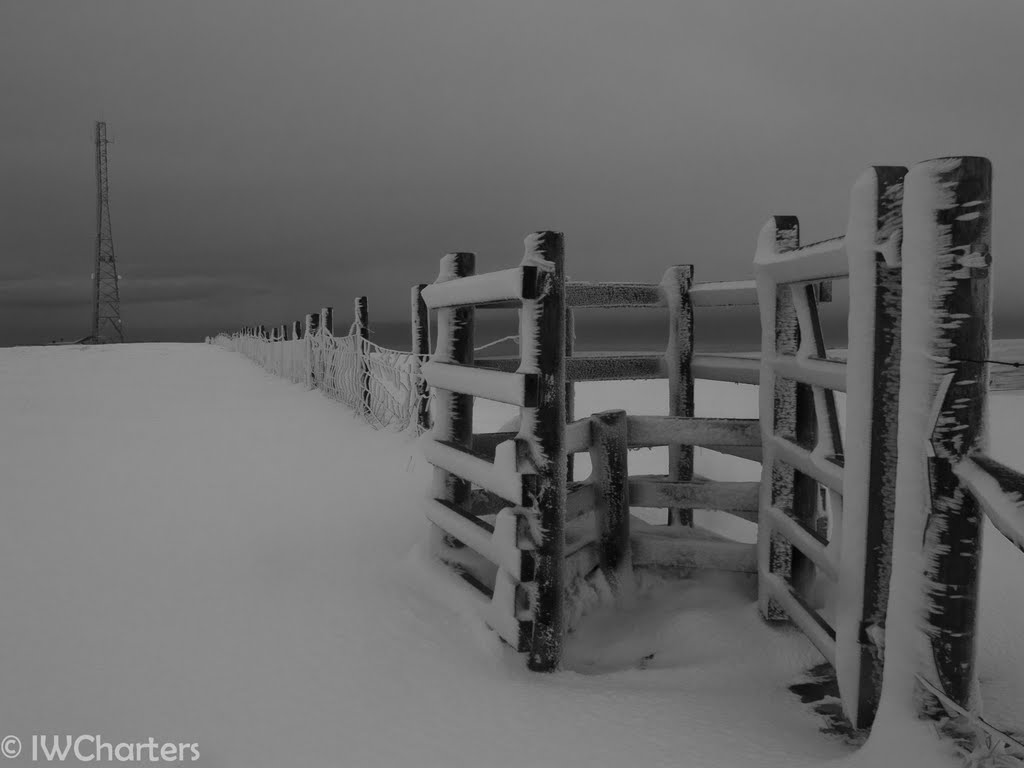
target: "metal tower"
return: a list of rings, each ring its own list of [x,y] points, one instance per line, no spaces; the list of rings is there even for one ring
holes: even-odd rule
[[[105,122],[96,122],[96,133],[97,227],[95,262],[93,277],[93,311],[90,343],[102,343],[125,342],[125,335],[121,318],[118,282],[119,278],[115,258],[110,218],[107,158],[107,134]]]

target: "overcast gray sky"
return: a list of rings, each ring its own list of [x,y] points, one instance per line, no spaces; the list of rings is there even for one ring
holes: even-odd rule
[[[1017,294],[1024,272],[1017,219],[1024,208],[1024,3],[1019,0],[747,0],[208,0],[188,2],[4,0],[0,5],[0,223],[0,343],[35,343],[87,334],[95,222],[93,120],[109,123],[112,221],[126,324],[130,338],[195,339],[220,328],[287,322],[328,303],[346,320],[353,295],[367,294],[374,320],[405,320],[409,285],[432,280],[443,251],[475,250],[481,271],[516,263],[525,233],[548,228],[566,232],[568,271],[576,279],[656,281],[670,263],[694,263],[698,280],[747,278],[759,227],[771,213],[797,213],[807,242],[844,231],[850,185],[871,164],[908,164],[937,155],[980,154],[993,160],[997,334],[1022,335],[1009,316],[1024,311]]]

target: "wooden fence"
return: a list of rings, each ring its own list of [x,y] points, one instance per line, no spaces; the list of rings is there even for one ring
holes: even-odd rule
[[[630,588],[636,567],[685,574],[700,568],[756,574],[763,618],[792,621],[835,668],[843,711],[856,728],[868,728],[886,692],[913,699],[917,709],[973,712],[977,584],[982,514],[1024,551],[1024,476],[985,455],[983,437],[990,337],[990,167],[981,158],[948,158],[913,167],[873,167],[853,185],[846,235],[802,246],[796,217],[774,216],[760,233],[751,281],[698,283],[690,265],[670,267],[659,284],[566,282],[563,235],[542,231],[529,236],[519,267],[476,275],[474,253],[448,253],[433,284],[412,287],[412,353],[402,355],[406,398],[400,417],[426,433],[422,452],[436,470],[427,512],[435,555],[453,567],[480,601],[488,624],[539,672],[558,668],[565,635],[579,616],[581,585],[602,579],[612,596]],[[375,387],[391,375],[377,370],[389,351],[371,345],[365,297],[360,299],[349,336],[334,338],[329,307],[288,328],[248,327],[230,343],[271,370],[322,389],[382,425]],[[665,353],[577,354],[572,344],[575,308],[661,307],[669,313]],[[581,382],[667,378],[669,416],[643,416],[616,409],[575,419],[574,385]],[[695,310],[757,305],[763,333],[760,357],[694,353]],[[697,418],[694,414],[694,379],[759,385],[759,418]],[[475,356],[475,313],[493,309],[518,310],[520,354],[512,357]],[[761,482],[722,482],[693,475],[693,446],[763,462]],[[844,359],[829,354],[818,310],[840,279],[849,282],[848,349]],[[758,524],[756,546],[695,530],[692,510],[713,510]],[[474,433],[472,405],[478,396],[519,407],[518,431]],[[665,476],[629,474],[630,449],[667,446],[669,469]],[[650,526],[629,514],[631,508],[666,508],[668,526]],[[574,479],[572,456],[590,454],[591,477]],[[429,311],[437,312],[437,344],[431,353]],[[910,626],[924,612],[927,626]]]
[[[910,322],[939,334],[925,346],[943,372],[947,395],[933,416],[955,443],[955,459],[937,459],[954,448],[930,449],[931,495],[921,509],[946,509],[931,551],[929,579],[946,586],[931,612],[938,671],[929,678],[953,703],[970,707],[979,543],[977,513],[948,511],[969,505],[959,487],[970,489],[998,527],[1020,547],[1024,541],[1024,477],[971,448],[983,414],[987,373],[983,361],[988,349],[987,214],[989,199],[986,162],[970,158],[941,161],[961,174],[920,188],[904,202],[905,167],[873,167],[854,185],[846,235],[802,246],[795,217],[774,217],[763,229],[754,263],[756,282],[694,284],[692,267],[673,267],[660,284],[565,282],[561,234],[546,231],[531,236],[520,268],[476,276],[471,253],[447,256],[437,283],[419,289],[427,307],[439,309],[437,351],[422,373],[434,391],[437,419],[423,452],[439,470],[429,517],[444,533],[434,539],[438,556],[452,564],[488,603],[488,622],[515,647],[527,653],[531,669],[555,669],[572,610],[573,581],[603,576],[616,592],[628,584],[634,567],[672,569],[713,568],[756,571],[763,616],[796,623],[835,668],[843,710],[856,728],[869,726],[879,705],[890,602],[890,578],[903,551],[894,546],[898,485],[913,481],[896,475],[897,463],[922,462],[922,452],[897,451],[909,390],[902,383],[921,360],[907,364],[903,352]],[[574,307],[668,307],[670,335],[665,354],[576,355],[565,343],[565,328]],[[931,312],[926,322],[903,318],[907,282],[900,249],[908,205],[918,222],[926,215],[953,227],[949,272],[961,283],[931,281],[936,296],[914,300]],[[567,386],[575,382],[666,377],[670,384],[670,416],[638,416],[615,410],[565,422]],[[693,307],[750,305],[759,304],[763,326],[761,358],[693,354]],[[716,510],[758,523],[757,548],[721,539],[631,530],[630,507],[667,507],[671,527],[690,528],[692,508]],[[760,385],[760,419],[703,419],[692,416],[694,378]],[[522,356],[473,359],[473,319],[476,308],[520,306]],[[693,445],[764,461],[761,483],[716,482],[692,476]],[[849,348],[845,359],[829,357],[817,308],[836,280],[849,280]],[[471,413],[474,396],[513,403],[521,408],[519,433],[473,434]],[[667,476],[630,476],[628,449],[668,445],[672,458]],[[582,481],[566,480],[567,457],[585,451],[592,455],[593,475]],[[942,196],[952,187],[967,206],[951,226]],[[923,249],[934,263],[940,237]],[[835,393],[845,395],[846,417],[841,419]],[[938,296],[950,306],[939,314]]]

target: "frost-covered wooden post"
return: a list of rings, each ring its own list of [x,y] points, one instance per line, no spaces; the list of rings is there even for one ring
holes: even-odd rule
[[[293,338],[297,340],[304,338],[303,331],[303,321],[297,320],[293,322]]]
[[[896,510],[882,708],[909,704],[916,711],[936,712],[933,697],[920,693],[914,672],[968,711],[976,707],[975,646],[982,519],[979,503],[954,473],[955,466],[971,452],[984,448],[990,335],[991,169],[989,161],[979,157],[933,159],[914,166],[906,176],[904,203],[902,352]]]
[[[430,354],[430,336],[428,308],[421,294],[426,285],[420,284],[412,287],[411,294],[411,303],[412,353],[416,360],[417,367],[428,361]],[[416,414],[417,429],[422,432],[430,428],[429,393],[429,386],[422,376],[416,376],[415,394],[417,405]]]
[[[432,361],[468,365],[474,362],[474,336],[475,308],[471,306],[437,308],[437,336],[435,352]],[[473,428],[473,396],[444,389],[437,389],[434,394],[435,402],[434,420],[431,437],[435,440],[449,443],[471,451]],[[441,468],[434,468],[434,497],[462,507],[469,507],[471,486],[469,482]],[[437,284],[473,275],[475,271],[475,254],[470,252],[447,253],[441,260]],[[443,546],[443,537],[437,536],[433,542],[436,549]]]
[[[567,359],[573,357],[575,350],[575,319],[573,310],[566,306],[565,337],[565,354]],[[565,401],[566,423],[571,423],[575,418],[575,384],[567,378],[565,389]],[[566,475],[567,481],[574,481],[574,454],[566,454]]]
[[[535,534],[537,598],[533,610],[534,632],[527,666],[533,671],[552,671],[560,661],[565,629],[563,605],[564,577],[564,522],[566,495],[566,464],[564,440],[566,417],[565,400],[566,366],[565,362],[566,334],[564,251],[563,234],[544,230],[526,238],[523,264],[537,267],[539,272],[539,300],[524,300],[520,316],[520,334],[523,372],[534,371],[539,374],[538,405],[521,434],[528,430],[529,440],[536,452],[537,475],[527,476],[533,500],[539,536]]]
[[[318,356],[316,353],[316,339],[319,323],[319,317],[316,313],[306,314],[305,321],[305,336],[307,343],[306,386],[310,388],[316,387],[317,383],[316,369]]]
[[[595,511],[598,535],[599,563],[612,588],[617,591],[630,582],[631,574],[628,475],[628,453],[627,416],[625,411],[617,410],[595,414],[590,417],[592,480],[595,491]]]
[[[849,339],[848,344],[845,470],[839,562],[844,564],[836,605],[836,672],[844,711],[857,729],[871,727],[881,690],[883,665],[882,650],[888,603],[893,521],[895,507],[900,360],[901,278],[899,239],[902,233],[903,179],[908,169],[901,167],[875,167],[865,172],[853,187],[845,245],[849,266]]]
[[[329,335],[333,335],[334,328],[333,323],[333,307],[328,306],[322,308],[320,314],[321,320],[321,324],[325,332]]]
[[[669,344],[665,354],[669,383],[669,416],[690,417],[694,415],[693,379],[692,372],[693,338],[693,308],[689,293],[693,278],[693,268],[690,264],[668,268],[660,284],[669,308]],[[693,446],[673,444],[669,446],[669,480],[691,481],[693,476]],[[669,508],[668,513],[668,525],[693,525],[693,510],[686,508]]]
[[[370,365],[368,303],[366,295],[354,299],[354,312],[357,338],[356,342],[359,365],[359,378],[362,397],[362,405],[365,416],[369,416],[372,412]]]

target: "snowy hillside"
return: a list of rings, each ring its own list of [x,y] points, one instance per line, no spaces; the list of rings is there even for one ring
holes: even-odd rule
[[[0,731],[28,740],[35,733],[96,733],[111,741],[198,742],[200,766],[235,766],[759,766],[854,765],[854,748],[820,732],[822,720],[787,688],[821,658],[796,630],[766,627],[747,586],[719,576],[684,586],[649,585],[628,615],[591,616],[568,642],[566,672],[534,675],[483,626],[448,571],[425,556],[428,524],[420,508],[431,474],[411,438],[372,430],[337,403],[266,373],[239,355],[208,345],[145,345],[0,349],[0,603],[5,621],[0,653]],[[989,719],[1008,727],[1024,723],[1023,557],[995,532],[986,532],[979,670]],[[579,385],[578,413],[627,406],[635,412],[664,413],[664,382]],[[1024,469],[1024,394],[1000,393],[992,396],[992,455]],[[715,383],[697,387],[698,415],[754,416],[756,389]],[[698,450],[696,472],[719,478],[756,479],[757,465]],[[478,429],[498,428],[511,414],[500,406],[480,406],[476,415]],[[665,455],[649,450],[630,454],[643,470],[658,472]],[[886,754],[894,765],[932,764],[929,754]],[[8,764],[30,765],[26,753]]]

